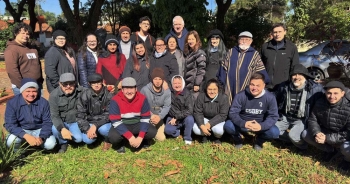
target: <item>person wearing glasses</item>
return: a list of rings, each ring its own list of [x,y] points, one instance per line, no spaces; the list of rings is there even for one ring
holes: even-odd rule
[[[140,31],[135,32],[132,36],[131,34],[131,40],[135,43],[139,42],[143,42],[147,50],[148,55],[149,54],[152,54],[153,52],[155,42],[155,38],[149,33],[149,31],[151,27],[151,21],[149,17],[148,16],[144,16],[139,19],[139,23]]]
[[[46,83],[49,94],[56,88],[59,87],[59,77],[64,73],[73,73],[77,79],[78,77],[78,69],[75,56],[75,53],[73,49],[67,45],[67,35],[64,31],[60,30],[53,31],[53,46],[46,52],[45,57],[45,63]]]
[[[76,79],[73,73],[65,73],[60,76],[59,81],[59,87],[58,87],[52,91],[49,97],[49,101],[51,117],[53,125],[52,130],[53,135],[57,138],[60,146],[59,153],[63,153],[66,152],[68,145],[68,141],[73,141],[77,143],[84,142],[87,144],[91,144],[97,139],[90,139],[86,134],[81,132],[78,125],[76,116],[77,112],[77,102],[85,88],[76,85]]]
[[[155,44],[155,50],[150,60],[150,66],[149,71],[153,71],[156,68],[162,68],[165,76],[165,80],[163,85],[164,89],[167,89],[170,84],[171,86],[171,81],[172,77],[179,74],[179,67],[175,56],[168,51],[166,49],[166,42],[161,38],[157,38]],[[150,81],[152,81],[151,76],[150,74],[149,77]]]
[[[79,84],[84,87],[88,88],[89,86],[87,79],[90,75],[94,74],[96,70],[96,66],[98,61],[98,57],[102,51],[102,49],[99,41],[96,35],[92,33],[89,33],[85,38],[83,45],[80,48],[77,57],[78,66],[79,70]]]
[[[244,31],[239,34],[238,39],[238,45],[229,50],[227,54],[226,60],[222,64],[219,69],[218,76],[219,80],[224,87],[225,91],[229,98],[229,103],[232,102],[236,94],[244,90],[248,86],[251,77],[254,73],[259,72],[264,75],[265,83],[268,83],[270,80],[259,54],[251,45],[253,41],[253,36],[249,31]]]
[[[170,36],[175,36],[177,38],[177,42],[181,51],[184,51],[186,38],[188,33],[187,29],[184,27],[185,25],[183,18],[180,16],[175,16],[173,19],[173,27],[170,31],[170,32],[165,38],[165,40],[168,40]]]

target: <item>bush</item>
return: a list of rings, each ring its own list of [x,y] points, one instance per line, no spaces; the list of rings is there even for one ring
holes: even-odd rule
[[[8,26],[9,27],[5,29],[0,31],[0,52],[3,52],[5,50],[7,41],[11,38],[12,38],[13,34],[12,36],[12,29],[14,25],[14,23],[11,23],[7,22]]]

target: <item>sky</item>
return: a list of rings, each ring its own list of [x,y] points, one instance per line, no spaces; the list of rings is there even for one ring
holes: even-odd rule
[[[59,4],[59,0],[42,0],[44,1],[40,3],[42,7],[43,10],[55,13],[57,17],[57,15],[61,14],[62,11]],[[207,9],[210,9],[215,10],[216,4],[215,0],[206,0],[210,3],[209,4],[207,7]],[[0,0],[0,15],[3,15],[5,11],[5,4],[4,2]],[[85,0],[81,0],[82,4],[83,4],[87,1]],[[17,2],[17,0],[10,0],[10,2]],[[72,7],[72,2],[73,1],[69,0],[68,1],[71,5]]]

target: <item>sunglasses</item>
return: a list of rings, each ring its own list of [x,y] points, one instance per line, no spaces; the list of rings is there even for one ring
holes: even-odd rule
[[[63,87],[67,87],[68,86],[72,87],[75,86],[76,83],[73,81],[71,82],[67,82],[61,83]]]

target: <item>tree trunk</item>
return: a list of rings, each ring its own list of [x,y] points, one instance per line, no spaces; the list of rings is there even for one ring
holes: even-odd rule
[[[4,1],[6,6],[5,9],[10,13],[13,18],[15,23],[17,22],[21,22],[21,19],[20,19],[24,10],[24,5],[26,4],[27,0],[21,0],[18,4],[17,11],[16,13],[16,9],[13,8],[10,2],[10,0],[2,0]]]
[[[28,8],[28,10],[27,10],[29,14],[30,24],[31,29],[32,27],[33,34],[35,30],[35,26],[37,22],[37,19],[35,13],[35,0],[27,0]]]
[[[225,4],[224,1],[225,0],[216,0],[217,6],[217,14],[216,18],[217,28],[218,29],[222,31],[224,31],[225,26],[224,23],[224,19],[225,15],[229,8],[231,4],[232,0],[226,0]]]

